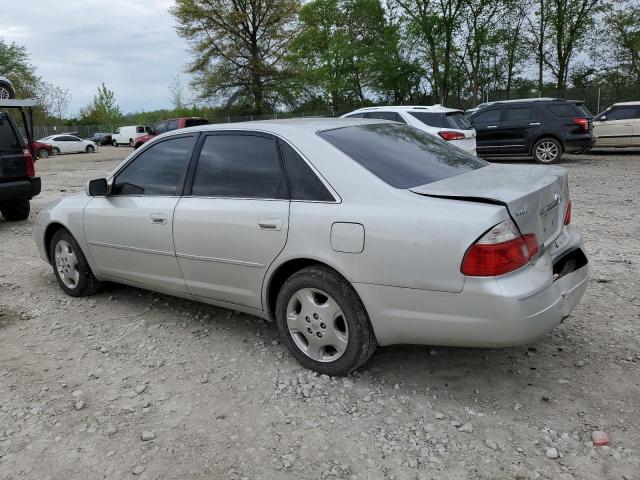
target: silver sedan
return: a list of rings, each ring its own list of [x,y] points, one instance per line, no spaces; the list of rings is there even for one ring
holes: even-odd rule
[[[85,192],[55,202],[42,209],[33,231],[40,255],[50,263],[62,289],[74,297],[96,293],[102,281],[118,282],[245,312],[274,320],[293,355],[306,367],[332,375],[346,374],[364,364],[378,346],[403,343],[460,346],[508,346],[532,342],[567,318],[586,289],[588,267],[579,230],[570,224],[571,211],[566,170],[558,167],[490,164],[412,127],[383,121],[344,119],[311,119],[200,126],[161,135],[128,157],[109,177],[90,181]]]

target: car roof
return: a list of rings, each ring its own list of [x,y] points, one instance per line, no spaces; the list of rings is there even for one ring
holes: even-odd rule
[[[631,101],[627,102],[622,102],[614,103],[613,106],[640,106],[640,101]]]
[[[271,120],[247,121],[243,122],[210,124],[202,125],[175,130],[161,135],[177,135],[188,132],[194,132],[228,130],[246,130],[277,134],[281,134],[295,132],[315,134],[319,132],[334,129],[360,125],[375,124],[386,124],[399,125],[396,122],[378,119],[361,119],[330,117],[309,117],[305,118],[298,118]]]
[[[380,111],[405,112],[415,111],[413,112],[426,111],[439,113],[460,112],[463,110],[445,107],[439,104],[429,106],[414,105],[400,106],[384,106],[364,107],[348,113],[348,114],[365,112]]]

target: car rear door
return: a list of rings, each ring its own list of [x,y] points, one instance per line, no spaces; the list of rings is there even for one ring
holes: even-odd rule
[[[263,281],[268,268],[285,246],[288,231],[290,203],[276,141],[271,135],[247,131],[220,131],[204,134],[200,141],[198,160],[183,196],[176,207],[174,221],[174,238],[176,254],[190,293],[196,296],[262,310],[261,294]]]
[[[23,153],[24,146],[21,143],[20,136],[12,121],[5,112],[0,112],[0,182],[9,181],[25,178],[27,175]]]
[[[84,209],[84,227],[87,242],[100,272],[110,277],[143,286],[158,288],[169,292],[186,293],[186,286],[176,258],[173,240],[173,223],[174,211],[182,192],[188,167],[196,141],[196,134],[170,137],[155,143],[144,149],[121,169],[117,172],[112,181],[110,195],[102,197],[93,197]]]
[[[503,109],[499,106],[484,108],[469,118],[476,131],[476,147],[478,154],[490,154],[503,153],[503,140],[501,128],[503,115]]]
[[[504,153],[528,153],[528,139],[535,135],[535,131],[541,129],[541,123],[539,119],[535,122],[533,117],[534,113],[533,109],[531,105],[518,105],[514,106],[506,106],[504,110],[504,119],[502,122],[501,133]]]

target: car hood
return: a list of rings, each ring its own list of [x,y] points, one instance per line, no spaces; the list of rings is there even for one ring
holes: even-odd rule
[[[491,164],[487,166],[425,185],[409,189],[415,193],[428,196],[498,204],[505,205],[522,234],[533,233],[537,236],[539,244],[549,245],[558,235],[564,223],[564,217],[569,198],[567,169],[559,167],[531,165],[511,165]]]

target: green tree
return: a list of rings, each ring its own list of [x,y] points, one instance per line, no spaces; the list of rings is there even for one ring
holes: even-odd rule
[[[456,33],[459,32],[465,0],[393,0],[393,4],[398,7],[401,14],[407,24],[407,34],[413,38],[418,51],[423,55],[428,65],[428,75],[427,79],[430,84],[433,95],[438,98],[441,104],[446,104],[449,95],[455,68],[456,42]]]
[[[300,0],[176,0],[176,4],[170,11],[177,21],[177,33],[190,42],[194,59],[188,70],[194,74],[193,86],[198,89],[203,99],[222,100],[228,106],[245,108],[252,113],[258,114],[273,110],[280,103],[292,103],[290,86],[291,74],[283,68],[283,58],[287,52],[296,27],[295,22]]]
[[[98,88],[98,92],[94,97],[91,103],[84,107],[80,112],[81,122],[85,124],[91,124],[108,126],[112,129],[123,117],[119,107],[116,102],[114,92],[108,89],[103,82]]]
[[[0,38],[0,74],[10,79],[14,85],[18,97],[23,98],[31,98],[36,96],[39,88],[40,79],[35,73],[35,68],[30,62],[29,54],[26,47],[16,44],[15,42],[9,43]]]
[[[613,55],[608,51],[607,59],[616,61],[618,69],[622,70],[622,75],[627,79],[628,83],[640,86],[640,5],[634,2],[626,2],[614,9],[609,10],[606,14],[603,35],[612,40]]]

